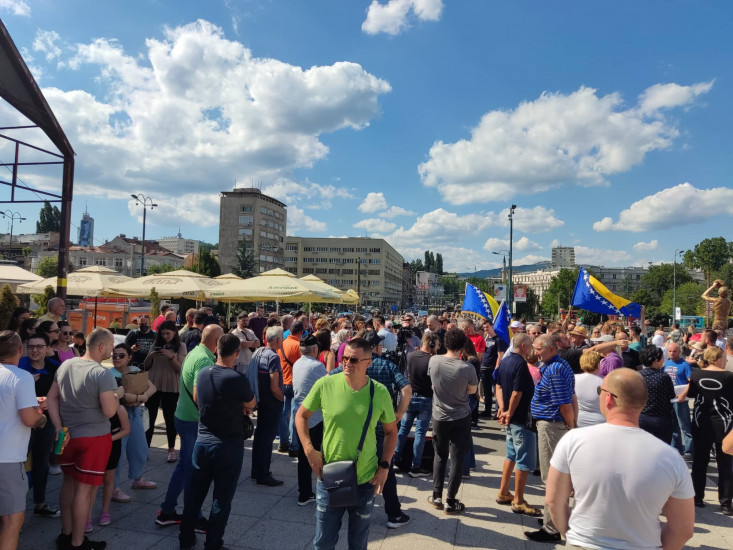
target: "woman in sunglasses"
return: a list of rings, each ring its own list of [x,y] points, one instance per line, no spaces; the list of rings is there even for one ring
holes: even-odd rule
[[[673,382],[670,376],[663,371],[664,357],[662,349],[654,345],[649,345],[642,349],[639,357],[643,367],[641,374],[647,384],[648,394],[647,405],[642,411],[639,421],[639,427],[668,444],[672,443],[673,421],[677,419],[673,415],[672,400],[676,399]]]
[[[133,480],[132,489],[153,489],[158,486],[155,482],[147,480],[142,477],[143,469],[146,463],[149,451],[143,424],[143,406],[157,390],[154,384],[149,381],[147,388],[143,394],[136,394],[124,393],[123,401],[129,418],[130,432],[128,436],[123,438],[121,442],[121,456],[127,458],[128,466],[128,472],[127,479]],[[113,351],[112,358],[115,376],[121,379],[122,375],[130,373],[130,364],[132,357],[132,349],[126,344],[117,344]],[[115,475],[115,488],[111,498],[117,502],[128,502],[132,499],[119,488],[122,482],[122,467],[117,467]]]
[[[56,353],[60,362],[79,356],[78,351],[72,344],[74,331],[67,321],[61,321],[57,323],[58,333],[58,338],[56,343],[53,347],[53,349]]]
[[[35,329],[35,334],[45,334],[49,340],[49,345],[46,351],[46,355],[55,359],[60,363],[62,362],[54,349],[58,341],[60,331],[56,322],[49,320],[38,323]]]

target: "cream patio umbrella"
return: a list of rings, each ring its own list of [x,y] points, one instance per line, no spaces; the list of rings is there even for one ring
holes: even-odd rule
[[[334,303],[345,304],[357,304],[359,298],[355,291],[350,289],[345,291],[331,285],[314,275],[308,275],[301,278],[300,280],[310,282],[318,285],[324,289],[337,293],[340,299]]]
[[[13,292],[17,293],[17,286],[42,280],[43,278],[14,264],[0,264],[0,286],[8,284]]]
[[[225,285],[224,281],[217,280],[186,270],[182,269],[133,279],[121,284],[111,285],[104,290],[102,295],[109,296],[119,296],[144,298],[149,296],[154,287],[159,297],[172,299],[183,298],[198,301],[206,300],[208,290]]]
[[[273,301],[280,302],[290,300],[328,302],[339,302],[339,296],[336,292],[323,288],[313,282],[300,280],[293,274],[281,269],[274,269],[263,273],[256,277],[240,280],[233,280],[223,285],[207,290],[206,297],[224,301],[248,302],[265,301]]]
[[[107,287],[122,284],[133,279],[123,275],[112,269],[102,266],[89,266],[70,273],[67,277],[67,295],[96,297],[101,296],[102,290]],[[42,294],[47,286],[57,287],[57,277],[52,277],[17,286],[17,293],[24,294]]]
[[[213,278],[216,280],[224,281],[226,282],[232,280],[243,280],[243,278],[236,275],[232,273],[227,273],[229,274],[223,274]]]

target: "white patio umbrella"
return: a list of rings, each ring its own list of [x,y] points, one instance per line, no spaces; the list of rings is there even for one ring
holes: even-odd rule
[[[209,277],[182,269],[174,271],[141,277],[118,285],[111,285],[104,290],[102,295],[109,296],[119,296],[144,298],[150,295],[151,289],[155,288],[159,297],[172,299],[179,298],[201,301],[207,298],[207,291],[224,285],[224,281],[216,280]]]
[[[110,286],[118,285],[134,279],[125,276],[114,270],[103,266],[89,266],[70,273],[67,277],[67,296],[84,296],[95,297],[100,296],[103,289]],[[41,294],[47,286],[57,287],[57,277],[50,277],[18,286],[17,293],[24,294]]]
[[[0,264],[0,287],[5,284],[9,285],[12,291],[17,293],[17,286],[42,280],[43,278],[36,274],[26,270],[16,265],[8,264]]]
[[[322,288],[334,292],[339,295],[339,300],[334,303],[347,304],[354,304],[358,303],[358,296],[355,291],[350,289],[345,291],[331,285],[314,275],[308,275],[301,278],[300,280],[305,281],[319,285]]]
[[[335,292],[325,289],[310,281],[305,281],[288,272],[281,269],[274,269],[263,273],[259,276],[241,280],[233,280],[223,285],[207,290],[206,297],[224,301],[248,302],[265,301],[273,301],[280,302],[290,300],[304,301],[339,302],[339,295]]]

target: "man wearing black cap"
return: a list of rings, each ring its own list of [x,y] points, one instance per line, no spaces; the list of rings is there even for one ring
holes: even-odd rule
[[[293,405],[293,410],[295,414],[306,397],[317,380],[327,375],[326,365],[317,360],[318,350],[318,343],[314,335],[308,334],[301,338],[300,349],[301,357],[294,363],[292,371]],[[298,505],[303,506],[315,502],[316,498],[312,488],[311,468],[302,446],[298,438],[298,486],[299,490]],[[320,451],[323,437],[323,413],[319,410],[307,419],[310,438],[314,449]]]
[[[401,399],[395,414],[397,425],[400,422],[410,403],[412,392],[412,388],[408,381],[393,362],[381,357],[383,338],[373,331],[367,331],[363,338],[372,346],[372,361],[366,372],[368,377],[382,384],[387,388],[394,404],[397,390],[401,393]],[[385,502],[385,511],[388,517],[387,528],[400,528],[410,522],[410,517],[402,512],[396,489],[396,479],[394,471],[391,467],[382,492]],[[384,432],[380,423],[376,427],[377,449],[377,456],[381,458],[384,444]],[[332,375],[343,371],[343,365],[329,373]]]

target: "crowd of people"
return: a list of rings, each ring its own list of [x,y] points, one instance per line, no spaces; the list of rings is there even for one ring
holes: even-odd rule
[[[0,481],[1,549],[16,548],[26,508],[26,495],[31,485],[35,516],[61,519],[57,548],[103,549],[107,543],[88,539],[95,525],[111,525],[110,503],[135,500],[120,487],[128,479],[134,492],[157,487],[143,476],[159,410],[163,412],[168,462],[176,463],[156,517],[150,519],[162,527],[178,525],[181,549],[194,548],[197,534],[205,534],[205,548],[220,549],[244,459],[244,440],[253,436],[250,477],[261,488],[283,485],[270,470],[274,451],[297,459],[298,507],[315,503],[315,549],[334,549],[345,514],[350,548],[366,548],[374,499],[381,495],[388,529],[402,528],[412,520],[398,499],[398,474],[433,480],[427,505],[448,515],[460,515],[467,507],[457,496],[476,465],[472,434],[482,416],[497,421],[505,433],[505,455],[496,502],[519,514],[538,518],[540,529],[524,532],[527,539],[582,548],[681,548],[692,535],[695,506],[702,508],[711,453],[718,464],[718,500],[723,514],[733,516],[733,337],[708,329],[698,339],[674,326],[670,332],[608,321],[593,327],[570,321],[512,322],[513,338],[509,342],[495,332],[491,320],[454,312],[421,317],[372,315],[311,316],[302,311],[287,315],[241,312],[231,331],[207,308],[187,310],[182,328],[168,306],[154,319],[142,314],[120,344],[106,328],[96,328],[87,335],[74,331],[64,320],[65,302],[53,298],[46,315],[35,320],[27,309],[18,308],[0,339]],[[47,479],[55,468],[63,473],[58,509],[46,502]],[[545,502],[528,502],[525,492],[531,474],[539,475],[546,488]],[[100,516],[91,517],[99,486],[102,490]],[[202,506],[213,484],[213,499],[208,512]],[[345,464],[334,483],[331,466]]]

